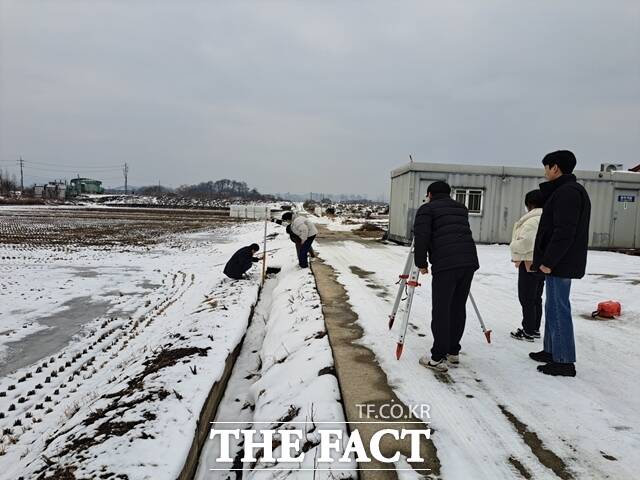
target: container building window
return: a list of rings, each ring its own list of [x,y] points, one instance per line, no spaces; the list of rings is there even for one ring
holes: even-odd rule
[[[478,215],[482,214],[483,202],[483,197],[484,191],[480,189],[457,188],[453,190],[453,198],[457,201],[465,205],[468,209],[470,214]]]

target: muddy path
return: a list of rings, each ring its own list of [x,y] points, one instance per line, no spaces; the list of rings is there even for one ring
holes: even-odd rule
[[[336,278],[336,274],[333,268],[318,258],[312,266],[321,300],[326,323],[344,403],[346,415],[352,429],[357,428],[367,446],[374,433],[385,428],[424,429],[429,427],[422,421],[409,413],[409,407],[402,402],[393,391],[385,374],[372,351],[357,342],[363,337],[363,330],[357,323],[358,318],[349,305],[346,291]],[[432,440],[421,439],[420,450],[424,462],[410,464],[416,471],[428,478],[440,478],[441,468],[437,450]],[[362,409],[358,405],[369,405],[378,406],[394,404],[399,405],[408,413],[403,417],[412,423],[400,424],[392,420],[369,423],[374,419],[362,415]],[[360,463],[359,468],[365,469],[360,472],[361,479],[394,479],[399,477],[395,471],[375,471],[371,469],[389,468],[388,464],[372,462],[365,466]],[[398,450],[409,458],[411,446],[408,440],[382,442],[382,450],[387,456]]]

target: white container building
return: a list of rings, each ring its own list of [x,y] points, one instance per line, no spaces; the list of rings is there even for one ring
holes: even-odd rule
[[[391,182],[389,229],[389,239],[402,243],[410,243],[412,236],[412,227],[416,211],[424,203],[428,185],[437,180],[446,181],[452,188],[452,197],[466,205],[470,213],[470,224],[475,241],[479,243],[510,243],[513,225],[525,211],[523,199],[528,191],[538,188],[539,184],[545,181],[542,165],[538,168],[528,168],[427,163],[412,162],[392,171]],[[640,173],[620,170],[620,165],[602,165],[601,171],[575,171],[578,181],[584,185],[591,198],[590,247],[606,249],[625,249],[640,248]]]

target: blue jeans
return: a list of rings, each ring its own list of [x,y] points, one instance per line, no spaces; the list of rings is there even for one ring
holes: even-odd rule
[[[306,239],[302,244],[298,252],[299,262],[299,266],[303,268],[308,268],[308,257],[309,251],[313,242],[315,238],[315,235]]]
[[[544,343],[544,351],[552,354],[553,361],[559,363],[574,363],[576,359],[574,334],[572,321],[570,299],[569,299],[571,283],[571,279],[556,277],[551,275],[547,275],[545,280],[546,286],[545,320]]]

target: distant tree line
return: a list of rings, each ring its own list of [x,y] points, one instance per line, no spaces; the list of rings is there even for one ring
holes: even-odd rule
[[[18,190],[18,186],[15,174],[10,175],[6,169],[4,172],[0,169],[0,195],[8,195],[12,192]]]
[[[186,198],[190,198],[203,200],[212,199],[217,199],[240,198],[250,200],[261,200],[272,199],[275,197],[268,195],[262,195],[256,188],[249,188],[246,182],[238,181],[227,179],[203,182],[197,184],[187,185],[182,185],[174,189],[172,189],[158,185],[140,187],[136,189],[136,194],[157,196],[166,195],[173,195]]]
[[[160,196],[173,193],[173,189],[159,185],[152,185],[148,186],[138,187],[135,191],[136,194],[146,196]]]

